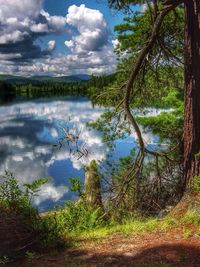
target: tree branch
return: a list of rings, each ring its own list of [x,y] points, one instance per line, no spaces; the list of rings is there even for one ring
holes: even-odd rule
[[[136,133],[139,142],[140,148],[142,153],[147,152],[153,155],[157,154],[158,153],[154,151],[150,151],[145,148],[144,141],[139,127],[134,117],[131,112],[130,106],[130,102],[131,92],[134,82],[141,69],[141,68],[144,63],[146,58],[151,51],[158,37],[161,26],[164,19],[167,14],[181,3],[184,2],[180,0],[176,0],[174,1],[170,1],[174,3],[169,5],[169,1],[165,1],[166,7],[162,10],[161,10],[156,19],[154,25],[151,36],[150,37],[141,51],[136,63],[134,63],[130,77],[127,83],[125,88],[124,109],[127,117],[129,121],[133,127]]]

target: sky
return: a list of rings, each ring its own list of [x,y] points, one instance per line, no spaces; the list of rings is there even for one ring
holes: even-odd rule
[[[81,74],[97,75],[114,72],[116,65],[116,57],[114,53],[114,48],[117,43],[116,34],[113,27],[123,21],[123,14],[119,12],[110,11],[106,0],[40,0],[0,0],[0,73],[19,75],[23,76],[44,75],[59,76]]]

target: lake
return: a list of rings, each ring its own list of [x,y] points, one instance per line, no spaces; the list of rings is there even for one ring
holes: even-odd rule
[[[29,101],[19,101],[0,106],[0,175],[4,174],[4,170],[10,170],[18,180],[20,184],[29,183],[39,178],[50,177],[49,181],[42,187],[39,196],[34,199],[34,204],[42,211],[53,209],[55,205],[62,204],[67,200],[71,200],[75,198],[75,194],[69,191],[69,177],[80,177],[83,181],[84,177],[84,172],[83,165],[88,163],[93,159],[104,163],[107,159],[109,152],[109,148],[106,144],[102,142],[101,133],[93,129],[87,128],[87,123],[96,120],[104,112],[104,108],[92,105],[91,101],[83,97],[72,97],[68,96],[57,99],[36,99]],[[122,140],[116,140],[115,144],[116,146],[112,160],[116,160],[122,157],[129,155],[130,150],[135,147],[135,137],[133,136]],[[58,140],[66,135],[66,132],[72,132],[78,134],[79,138],[79,146],[84,152],[81,158],[77,152],[75,144],[68,144],[66,140]],[[154,136],[150,133],[145,133],[144,138],[147,144],[155,146],[158,141],[158,137]],[[161,112],[160,110],[148,109],[148,115],[155,115]]]

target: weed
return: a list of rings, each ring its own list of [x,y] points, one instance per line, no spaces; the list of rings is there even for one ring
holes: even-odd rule
[[[193,234],[191,230],[187,228],[185,228],[182,230],[182,234],[183,238],[187,239],[188,238],[192,236]]]
[[[188,223],[196,226],[200,226],[200,218],[199,214],[188,213],[181,219],[180,223],[184,223],[182,224]]]

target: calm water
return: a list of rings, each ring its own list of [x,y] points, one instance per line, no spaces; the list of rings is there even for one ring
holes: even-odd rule
[[[105,161],[109,150],[106,144],[102,143],[101,134],[95,130],[91,130],[86,127],[87,122],[95,120],[101,115],[104,110],[98,106],[94,107],[88,99],[79,97],[68,97],[56,100],[40,99],[32,101],[18,102],[3,106],[0,106],[0,174],[3,174],[6,169],[12,171],[19,181],[22,184],[31,182],[38,178],[45,177],[51,177],[48,183],[43,186],[39,196],[34,201],[41,211],[52,209],[57,204],[61,204],[68,199],[72,199],[76,196],[69,191],[69,177],[80,177],[84,180],[84,175],[83,164],[87,164],[93,159]],[[70,148],[66,142],[62,142],[62,148],[53,146],[59,142],[56,141],[65,135],[61,127],[80,130],[80,147],[84,142],[89,153],[87,157],[83,157],[78,160],[77,154],[70,153]],[[128,155],[130,151],[134,146],[134,137],[130,137],[123,140],[117,140],[113,158],[115,159]],[[149,144],[156,143],[159,139],[150,133],[145,133],[145,141]],[[150,110],[150,114],[155,114],[160,111]]]

